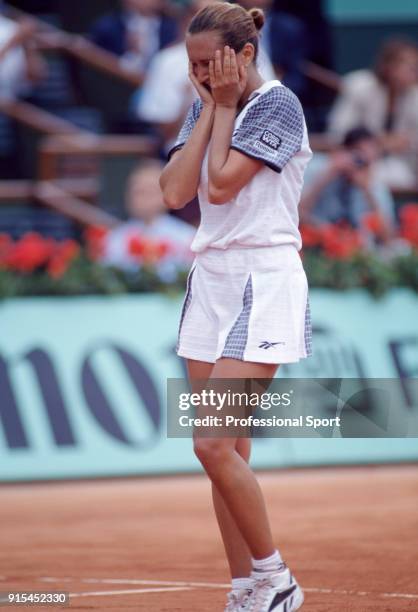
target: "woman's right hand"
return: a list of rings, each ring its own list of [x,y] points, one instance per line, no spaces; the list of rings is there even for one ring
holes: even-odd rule
[[[215,106],[215,102],[209,90],[199,82],[193,71],[192,64],[189,60],[189,78],[196,90],[201,99],[204,106],[213,107]]]

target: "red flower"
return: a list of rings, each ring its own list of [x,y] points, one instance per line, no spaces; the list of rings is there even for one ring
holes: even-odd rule
[[[150,265],[156,263],[162,259],[169,253],[172,248],[170,244],[166,241],[160,240],[162,241],[153,241],[155,242],[148,241],[146,244],[146,248],[144,252],[144,261]]]
[[[401,224],[400,234],[404,238],[412,245],[418,249],[418,204],[410,203],[403,206],[400,211],[399,215]]]
[[[67,268],[70,262],[78,255],[80,248],[77,242],[73,240],[68,240],[61,242],[57,242],[50,238],[46,239],[36,233],[27,233],[19,240],[14,243],[8,235],[0,234],[0,267],[23,273],[30,273],[38,269],[42,269],[46,267],[47,271],[56,276],[61,275]]]
[[[44,239],[39,234],[33,233],[28,233],[15,243],[10,245],[3,256],[3,265],[10,269],[22,272],[30,272],[47,263],[53,252],[54,248],[54,243],[52,239]]]
[[[404,205],[403,205],[399,212],[399,216],[401,220],[402,224],[418,224],[418,203],[409,203]]]
[[[10,236],[6,234],[0,234],[0,267],[4,267],[5,262],[5,258],[6,258],[13,244],[12,240]]]
[[[9,247],[12,241],[11,237],[8,234],[4,233],[0,233],[0,251],[4,250],[4,249]]]
[[[144,243],[144,248],[143,259],[145,264],[151,265],[155,264],[158,260],[159,259],[157,250],[157,246],[155,242],[148,241]]]
[[[378,236],[382,235],[385,230],[385,225],[384,221],[379,213],[375,212],[371,212],[363,216],[362,221],[363,226],[372,233]]]
[[[172,246],[169,242],[165,241],[161,241],[156,245],[158,258],[161,259],[168,255],[172,250]]]
[[[74,240],[69,239],[62,242],[58,244],[59,251],[62,256],[68,260],[72,260],[79,254],[80,250],[80,245]]]
[[[362,240],[359,234],[353,229],[347,226],[327,225],[322,227],[322,241],[324,252],[328,257],[336,259],[348,259],[361,249],[362,245]]]
[[[79,244],[73,240],[67,240],[60,243],[56,244],[56,248],[48,264],[47,271],[52,278],[61,278],[67,270],[74,258],[79,254],[80,248]]]
[[[305,248],[320,247],[326,256],[336,259],[348,259],[361,249],[362,245],[362,239],[359,233],[354,229],[344,224],[329,224],[318,226],[302,224],[300,229],[303,243]]]
[[[157,262],[166,256],[173,249],[169,242],[162,240],[159,241],[147,239],[140,236],[136,235],[129,238],[127,247],[130,255],[148,264],[152,264]]]
[[[128,241],[128,245],[127,246],[129,254],[130,254],[134,257],[142,258],[146,249],[146,243],[144,239],[138,236],[131,236]]]
[[[101,226],[89,226],[85,229],[84,234],[85,240],[89,242],[92,241],[96,241],[101,240],[105,238],[108,232],[108,228]]]
[[[61,278],[64,275],[68,268],[68,262],[64,257],[55,256],[50,260],[48,264],[47,271],[50,276],[55,279]]]
[[[300,226],[300,230],[302,238],[303,246],[307,248],[314,247],[320,245],[322,238],[322,233],[321,228],[317,226],[303,224]]]
[[[98,260],[103,256],[105,247],[105,240],[107,236],[109,230],[107,228],[100,226],[89,226],[85,229],[84,236],[86,243],[86,247],[87,253],[90,259],[94,260]]]

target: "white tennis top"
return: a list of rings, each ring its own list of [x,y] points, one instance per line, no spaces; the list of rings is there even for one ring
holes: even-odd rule
[[[304,170],[312,155],[302,108],[297,97],[276,79],[265,83],[251,94],[249,101],[237,116],[232,137],[231,148],[264,162],[264,166],[234,198],[222,205],[212,204],[208,198],[208,147],[202,166],[198,195],[201,213],[201,222],[191,246],[192,252],[199,253],[208,248],[225,249],[293,244],[299,251],[301,247],[301,238],[298,228],[298,206],[303,185]],[[202,104],[200,98],[191,107],[171,153],[185,144],[202,110]]]

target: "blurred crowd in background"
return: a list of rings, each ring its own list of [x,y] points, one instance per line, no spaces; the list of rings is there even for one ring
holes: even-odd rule
[[[100,257],[104,264],[128,270],[140,269],[145,247],[135,239],[159,241],[159,265],[162,278],[173,279],[173,266],[190,264],[189,246],[199,219],[198,203],[193,201],[184,211],[166,212],[157,184],[163,161],[196,94],[187,76],[186,29],[193,14],[212,0],[105,0],[97,1],[17,0],[0,4],[0,235],[0,266],[7,267],[9,245],[29,233],[82,243],[87,227],[104,227]],[[395,31],[377,43],[374,54],[365,54],[361,63],[342,75],[336,60],[336,31],[321,0],[240,0],[245,9],[257,6],[264,10],[267,18],[262,33],[259,69],[265,79],[278,78],[298,95],[303,105],[315,155],[307,171],[299,214],[304,228],[339,226],[356,232],[358,248],[380,253],[385,258],[417,248],[418,156],[418,48],[415,39]],[[351,233],[339,233],[340,241]]]

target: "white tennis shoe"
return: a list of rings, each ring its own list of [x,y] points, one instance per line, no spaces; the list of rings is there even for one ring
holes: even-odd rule
[[[302,590],[287,567],[279,572],[253,572],[252,576],[255,580],[248,607],[244,609],[250,612],[294,612],[302,606],[304,599]]]

